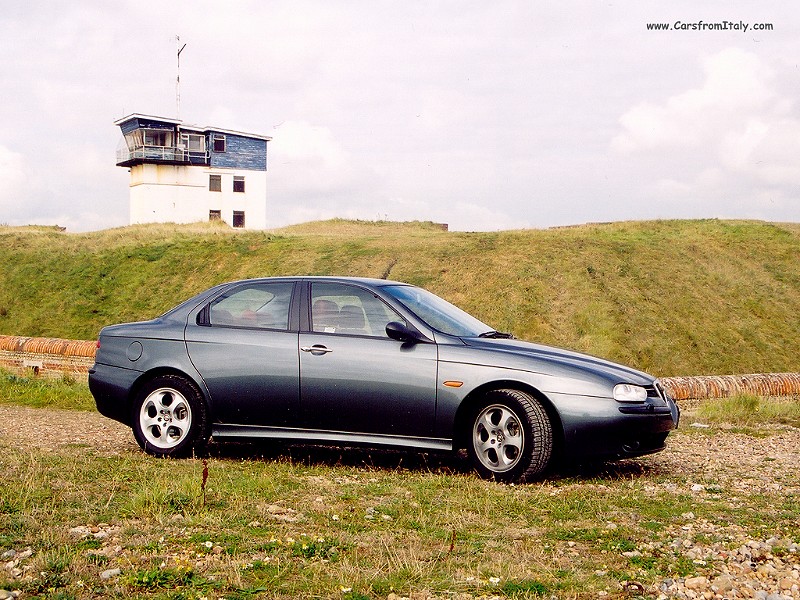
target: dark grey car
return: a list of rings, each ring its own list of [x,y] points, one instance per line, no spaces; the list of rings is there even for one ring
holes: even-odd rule
[[[388,446],[440,450],[466,449],[481,476],[507,482],[539,476],[554,457],[608,459],[641,455],[664,449],[666,435],[678,425],[679,410],[655,378],[627,367],[574,352],[519,341],[497,331],[424,289],[392,281],[339,277],[283,277],[230,282],[207,290],[152,321],[109,326],[101,330],[96,360],[88,378],[99,412],[131,427],[140,447],[157,456],[185,456],[202,448],[210,438],[271,438],[331,444]]]

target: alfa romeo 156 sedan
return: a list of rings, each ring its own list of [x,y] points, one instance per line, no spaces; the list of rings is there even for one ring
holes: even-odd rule
[[[340,277],[284,277],[236,281],[212,287],[151,321],[107,326],[100,333],[95,363],[88,378],[99,413],[130,426],[139,445],[154,456],[186,456],[202,450],[210,439],[273,438],[293,442],[348,446],[363,445],[446,451],[466,450],[480,476],[505,482],[536,479],[554,459],[613,459],[643,455],[664,449],[667,434],[678,425],[679,409],[656,379],[634,369],[586,355],[512,339],[423,288],[393,281]]]

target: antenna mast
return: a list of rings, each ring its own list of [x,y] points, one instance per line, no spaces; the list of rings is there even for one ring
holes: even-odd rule
[[[176,118],[180,119],[180,56],[182,52],[186,46],[185,42],[181,47],[180,42],[180,37],[176,35],[177,59],[177,68],[176,91]]]

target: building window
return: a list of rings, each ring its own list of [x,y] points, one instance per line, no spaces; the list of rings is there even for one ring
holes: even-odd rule
[[[233,211],[233,222],[232,224],[234,228],[245,228],[245,211]]]
[[[234,176],[233,181],[233,191],[243,193],[245,192],[245,180],[244,176]]]
[[[222,219],[221,214],[221,210],[213,210],[213,209],[209,211],[209,221],[221,221]]]
[[[221,184],[221,175],[209,175],[209,191],[216,192],[221,192],[222,187]]]
[[[172,138],[172,133],[164,130],[144,130],[144,146],[153,146],[164,147],[171,146]]]
[[[205,137],[200,134],[195,134],[181,133],[181,143],[185,149],[187,149],[191,152],[205,152]]]
[[[226,136],[223,134],[213,134],[213,148],[214,152],[218,152],[221,153],[226,151]]]

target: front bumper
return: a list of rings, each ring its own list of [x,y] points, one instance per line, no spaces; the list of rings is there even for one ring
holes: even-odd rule
[[[647,402],[635,405],[622,404],[612,399],[564,396],[556,399],[561,417],[564,437],[563,453],[568,458],[596,458],[602,460],[640,456],[664,450],[669,432],[677,428],[680,420],[680,409],[673,400],[665,396],[662,402]]]

